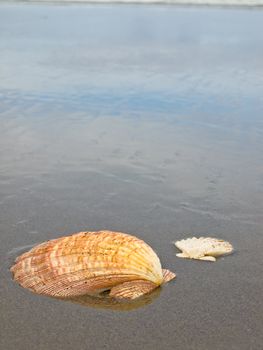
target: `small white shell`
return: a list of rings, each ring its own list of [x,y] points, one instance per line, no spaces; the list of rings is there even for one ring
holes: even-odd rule
[[[207,237],[202,237],[198,238],[194,237],[175,242],[175,246],[183,252],[176,255],[179,257],[193,259],[205,260],[210,261],[216,261],[216,257],[226,254],[230,254],[233,250],[232,246],[229,242],[215,238]]]

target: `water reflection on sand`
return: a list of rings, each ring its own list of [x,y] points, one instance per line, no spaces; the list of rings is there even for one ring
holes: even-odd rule
[[[157,288],[152,292],[137,299],[128,301],[123,300],[123,301],[115,299],[110,297],[105,294],[101,296],[92,296],[86,295],[68,299],[59,299],[61,300],[79,304],[83,306],[101,309],[113,310],[118,311],[128,311],[135,310],[150,304],[160,295],[161,288]]]
[[[262,345],[262,267],[263,123],[262,119],[263,103],[263,28],[262,11],[182,8],[155,6],[78,6],[0,5],[0,229],[1,309],[3,336],[1,340],[5,350],[88,349],[211,349],[260,349]],[[156,250],[164,266],[176,272],[178,277],[161,292],[128,306],[137,308],[131,313],[111,312],[120,306],[105,299],[95,300],[85,297],[67,303],[30,294],[12,282],[9,270],[12,261],[25,247],[74,232],[107,229],[134,234],[142,238]],[[213,265],[177,259],[173,241],[196,235],[210,235],[230,241],[235,246],[235,253]],[[75,303],[88,305],[93,307],[85,308]]]

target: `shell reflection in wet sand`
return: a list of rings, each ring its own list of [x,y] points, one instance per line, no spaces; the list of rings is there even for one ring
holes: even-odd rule
[[[14,278],[21,286],[39,294],[55,297],[70,298],[87,294],[97,296],[108,290],[111,298],[130,300],[138,298],[149,293],[161,285],[176,277],[170,270],[162,269],[159,258],[148,244],[134,236],[124,233],[108,231],[99,231],[97,232],[82,232],[45,242],[18,257],[14,265],[11,269]]]
[[[68,301],[88,307],[117,311],[130,311],[138,309],[150,304],[156,299],[158,298],[161,292],[161,288],[155,288],[151,293],[145,294],[138,298],[134,299],[117,299],[104,294],[97,296],[86,295],[69,298],[60,298],[60,300]]]

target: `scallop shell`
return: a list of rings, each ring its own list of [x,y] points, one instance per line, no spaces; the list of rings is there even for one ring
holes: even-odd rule
[[[205,260],[210,261],[216,261],[216,257],[227,254],[229,254],[233,251],[233,247],[229,242],[215,238],[207,237],[202,237],[198,238],[194,237],[175,242],[175,246],[183,252],[176,255],[179,257],[193,259]]]
[[[147,293],[176,276],[168,270],[162,270],[160,260],[152,248],[143,241],[133,236],[124,233],[108,231],[100,231],[98,232],[82,232],[45,242],[33,248],[16,259],[15,265],[11,269],[15,280],[22,286],[36,293],[57,297],[72,297],[86,294],[95,295],[110,289],[110,297],[133,299]]]

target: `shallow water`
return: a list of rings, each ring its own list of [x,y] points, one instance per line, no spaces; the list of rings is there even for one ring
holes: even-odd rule
[[[1,282],[0,289],[1,311],[1,350],[84,349],[260,349],[263,341],[262,270],[263,228],[263,73],[263,11],[130,6],[67,6],[0,5],[0,188]],[[147,241],[158,253],[164,266],[176,272],[178,277],[146,303],[126,312],[112,308],[104,309],[90,307],[87,300],[71,303],[34,295],[13,283],[8,269],[16,256],[38,242],[82,230],[98,230],[103,228],[133,233]],[[236,252],[214,264],[176,258],[172,241],[192,235],[210,235],[232,241]]]
[[[189,6],[187,5],[224,6],[236,6],[241,7],[245,6],[254,7],[261,7],[263,4],[263,0],[0,0],[0,2],[13,2],[18,3],[16,2],[29,3],[44,3],[42,4],[48,3],[71,4],[76,4],[110,3],[118,3],[127,4],[131,3],[140,4],[152,4],[156,3],[159,4],[180,5],[184,5]]]

